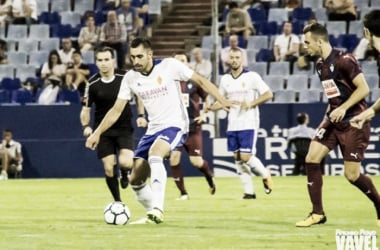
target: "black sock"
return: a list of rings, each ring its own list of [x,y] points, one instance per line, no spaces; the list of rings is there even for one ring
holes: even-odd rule
[[[112,177],[106,176],[106,182],[109,189],[115,201],[121,201],[120,195],[119,186],[117,175],[115,175]]]

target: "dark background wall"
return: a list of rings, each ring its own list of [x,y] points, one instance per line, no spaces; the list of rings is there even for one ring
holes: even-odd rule
[[[83,137],[79,117],[81,106],[77,105],[56,105],[50,106],[28,105],[26,106],[0,106],[0,129],[11,128],[14,133],[14,138],[22,143],[24,156],[24,178],[66,178],[89,177],[99,177],[104,175],[101,163],[96,156],[96,152],[86,149],[84,145],[85,141]],[[309,112],[312,126],[316,127],[321,119],[327,104],[265,104],[260,108],[261,114],[261,126],[266,133],[260,135],[257,144],[258,156],[264,160],[267,165],[275,165],[292,164],[290,157],[268,157],[268,141],[274,141],[278,139],[283,142],[284,131],[289,127],[296,125],[295,117],[298,112]],[[363,163],[379,164],[380,160],[376,153],[380,152],[379,134],[380,126],[380,118],[376,117],[372,122],[372,157]],[[205,132],[204,141],[205,147],[204,151],[205,157],[211,164],[214,160],[214,139],[210,137],[210,133]],[[184,153],[183,162],[186,175],[199,175],[198,171],[190,166]],[[226,120],[221,120],[220,130],[222,138],[226,127]],[[142,129],[136,129],[135,138],[136,143],[145,130]],[[232,163],[232,159],[227,152],[223,159]],[[341,159],[335,160],[342,163]]]

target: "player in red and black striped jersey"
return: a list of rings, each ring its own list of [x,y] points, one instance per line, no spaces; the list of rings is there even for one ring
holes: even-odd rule
[[[380,197],[371,179],[360,172],[361,161],[363,160],[365,151],[368,145],[370,132],[370,125],[368,121],[364,124],[362,129],[358,129],[350,125],[350,119],[356,115],[364,111],[367,107],[365,99],[369,92],[368,86],[359,64],[351,54],[341,52],[333,49],[329,42],[328,33],[325,27],[318,23],[314,23],[305,27],[303,31],[305,35],[305,47],[308,53],[312,56],[321,56],[316,65],[316,70],[320,78],[324,92],[328,99],[328,108],[325,117],[319,126],[315,135],[309,147],[309,151],[306,157],[307,181],[309,194],[313,208],[309,216],[305,219],[296,223],[297,227],[307,227],[317,224],[326,223],[326,217],[324,213],[322,199],[322,176],[320,167],[320,163],[325,156],[335,147],[339,146],[343,154],[344,166],[344,174],[348,181],[362,191],[374,204],[377,212],[378,224],[380,220]]]
[[[122,70],[116,69],[114,67],[115,62],[113,49],[108,47],[102,47],[95,52],[96,62],[99,72],[90,78],[85,92],[84,101],[85,102],[80,115],[81,121],[84,131],[84,136],[89,136],[92,132],[92,130],[97,128],[102,120],[114,103],[117,98],[123,77],[126,72]],[[132,116],[132,112],[128,103],[117,121],[106,131],[101,135],[97,150],[97,157],[102,160],[105,172],[106,183],[115,201],[121,201],[118,180],[117,163],[119,163],[121,174],[121,184],[122,188],[126,188],[128,184],[128,170],[132,168],[133,162],[133,152],[134,148],[133,127],[131,122]],[[91,107],[95,105],[94,120],[94,125],[90,126]]]

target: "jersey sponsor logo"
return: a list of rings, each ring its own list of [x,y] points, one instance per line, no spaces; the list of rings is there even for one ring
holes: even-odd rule
[[[325,93],[328,99],[335,97],[340,96],[340,93],[339,89],[333,79],[330,79],[322,81],[322,85]]]

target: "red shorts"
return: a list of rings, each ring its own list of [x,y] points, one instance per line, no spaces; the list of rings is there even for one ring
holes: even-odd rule
[[[333,123],[326,119],[321,122],[313,139],[313,140],[318,142],[329,148],[330,150],[334,149],[338,144],[343,155],[343,159],[346,161],[361,162],[364,158],[364,154],[369,142],[370,132],[370,125],[369,121],[364,124],[362,129],[358,129],[351,126],[349,122],[345,122]]]
[[[184,143],[182,147],[178,147],[174,150],[178,151],[182,151],[183,147],[185,149],[189,156],[202,156],[202,148],[203,150],[202,143],[202,130],[200,126],[197,126],[196,130],[193,132],[189,132],[188,135],[186,142]]]

